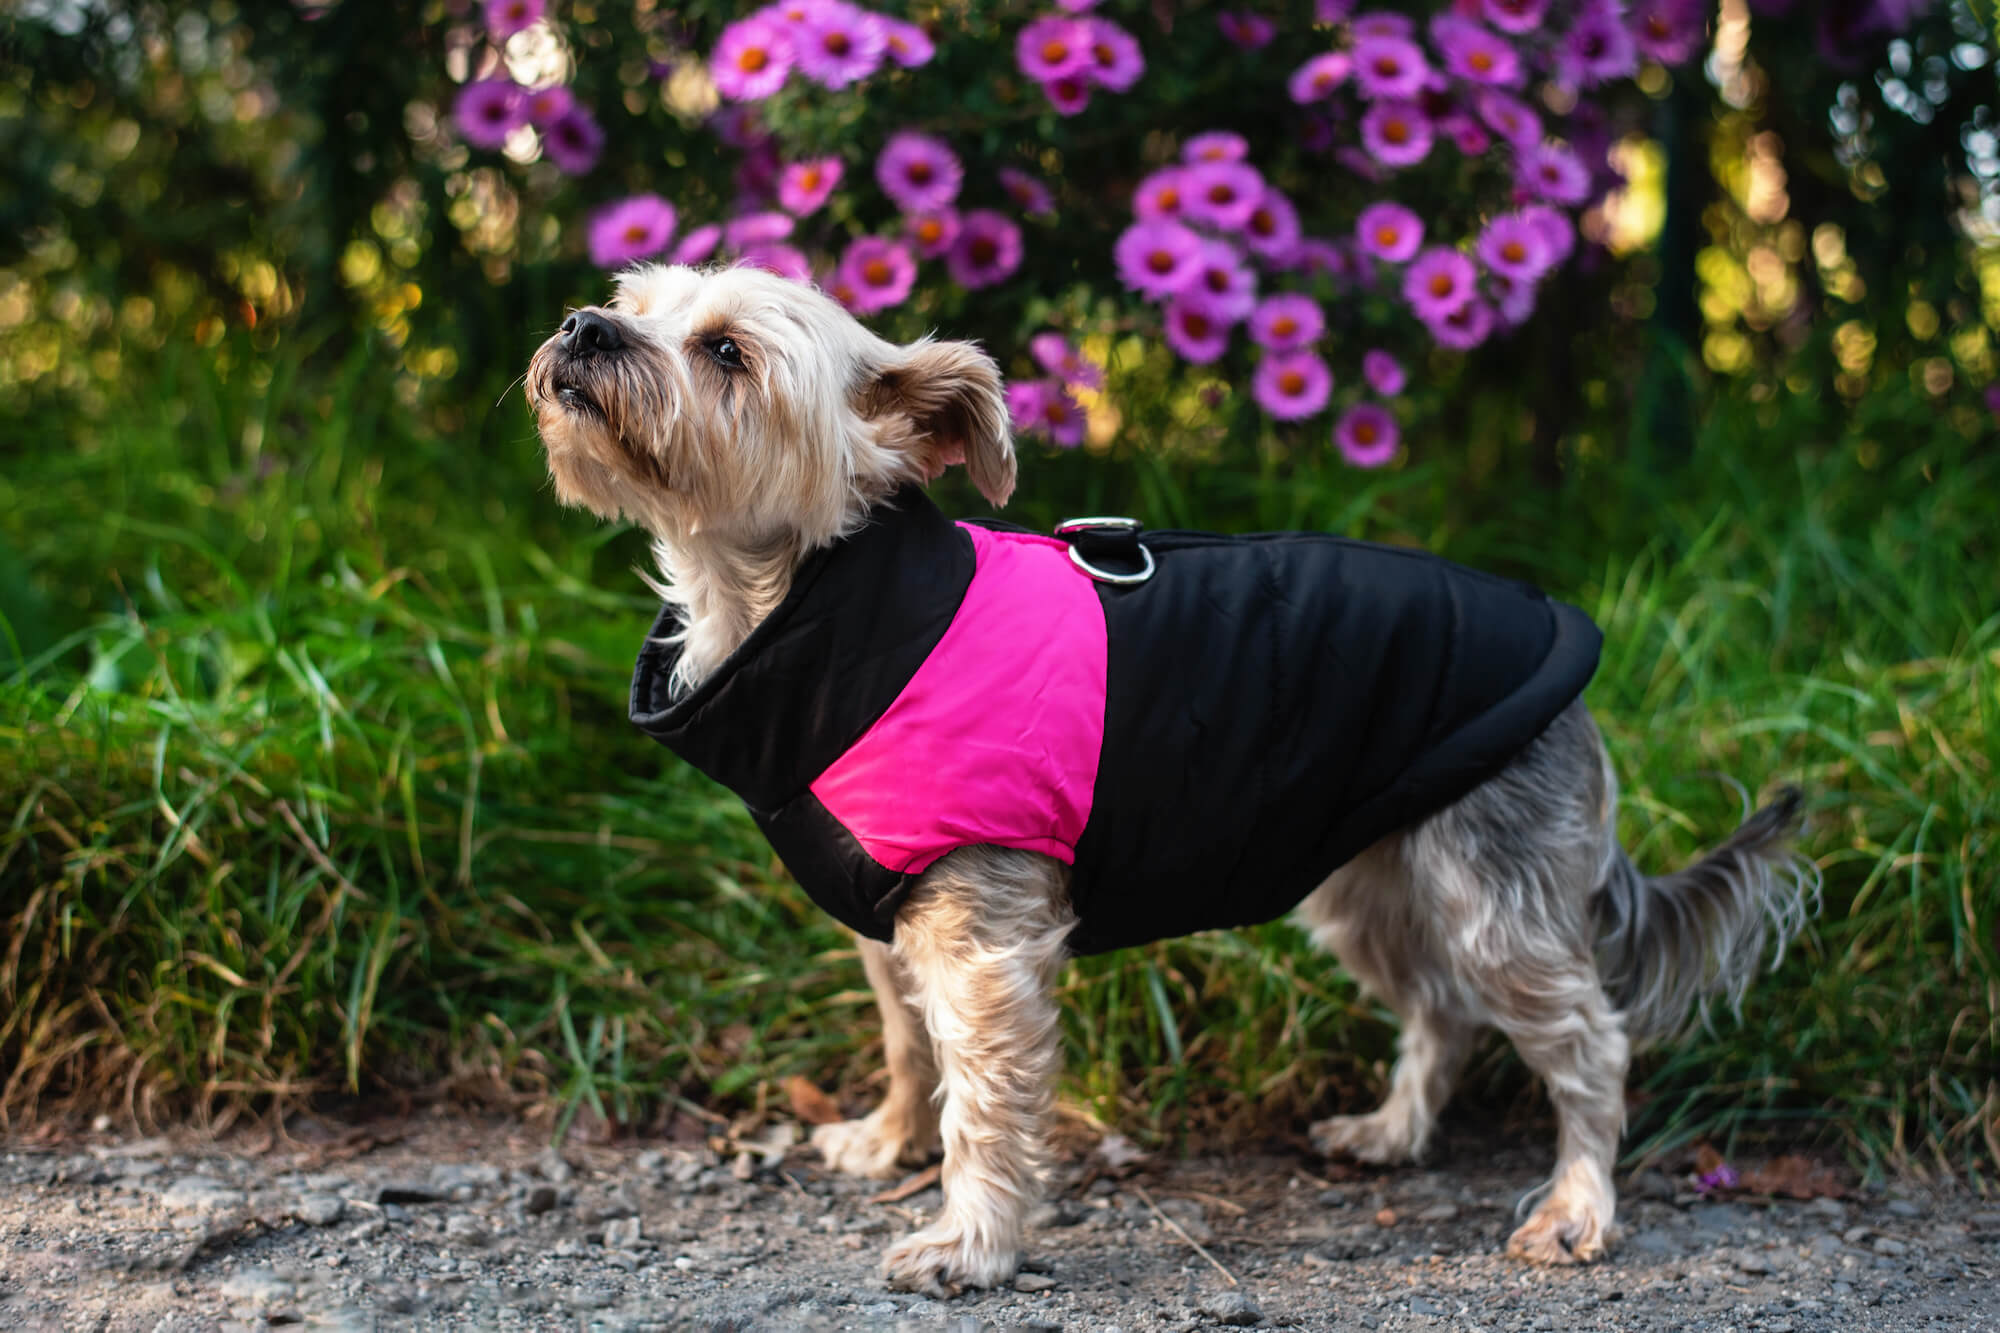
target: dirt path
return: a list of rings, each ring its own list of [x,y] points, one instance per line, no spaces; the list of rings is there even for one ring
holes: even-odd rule
[[[261,1153],[162,1140],[0,1146],[0,1329],[182,1330],[299,1326],[322,1329],[1016,1329],[1130,1333],[1256,1325],[1307,1329],[1736,1330],[2000,1329],[2000,1203],[1906,1189],[1807,1202],[1706,1201],[1657,1172],[1628,1183],[1621,1206],[1628,1236],[1614,1260],[1585,1271],[1532,1272],[1499,1257],[1516,1198],[1540,1178],[1546,1158],[1458,1137],[1428,1169],[1327,1173],[1323,1164],[1296,1157],[1252,1156],[1108,1169],[1101,1153],[1067,1169],[1062,1194],[1043,1208],[1014,1288],[941,1302],[885,1291],[874,1270],[883,1244],[940,1204],[934,1187],[893,1202],[870,1201],[881,1187],[823,1176],[805,1149],[781,1150],[782,1125],[764,1157],[719,1155],[707,1145],[568,1148],[558,1157],[522,1127],[443,1116]]]

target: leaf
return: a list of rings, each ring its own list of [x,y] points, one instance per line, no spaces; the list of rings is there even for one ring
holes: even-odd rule
[[[823,1125],[841,1122],[844,1118],[837,1104],[811,1081],[800,1075],[793,1075],[784,1080],[783,1087],[794,1115],[801,1121],[809,1125]]]
[[[1816,1163],[1805,1157],[1796,1154],[1783,1156],[1742,1172],[1741,1188],[1747,1192],[1805,1200],[1820,1197],[1841,1198],[1846,1190],[1832,1168]]]
[[[941,1177],[941,1166],[935,1164],[909,1177],[899,1184],[869,1197],[868,1202],[874,1204],[884,1204],[897,1203],[938,1183]]]

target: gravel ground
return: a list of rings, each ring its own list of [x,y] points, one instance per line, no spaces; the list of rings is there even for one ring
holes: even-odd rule
[[[940,1302],[885,1290],[875,1271],[884,1244],[940,1206],[935,1187],[882,1202],[880,1185],[825,1176],[783,1122],[761,1130],[750,1153],[706,1143],[568,1147],[559,1155],[518,1125],[447,1114],[274,1145],[92,1136],[51,1145],[0,1141],[0,1329],[257,1329],[886,1329],[1143,1331],[1255,1326],[1309,1329],[1661,1330],[1802,1333],[1806,1330],[2000,1329],[2000,1204],[1910,1186],[1807,1201],[1705,1200],[1657,1171],[1624,1183],[1625,1240],[1613,1259],[1586,1270],[1530,1271],[1500,1256],[1516,1199],[1548,1169],[1544,1153],[1456,1131],[1428,1167],[1361,1172],[1282,1153],[1129,1164],[1100,1148],[1065,1168],[1059,1195],[1039,1213],[1014,1287]]]

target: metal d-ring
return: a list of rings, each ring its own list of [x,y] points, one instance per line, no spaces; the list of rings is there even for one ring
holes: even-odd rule
[[[1070,559],[1077,568],[1096,581],[1116,586],[1131,586],[1145,583],[1155,574],[1156,566],[1152,552],[1137,538],[1143,526],[1138,520],[1121,516],[1093,516],[1065,520],[1055,526],[1054,534],[1067,542]],[[1074,538],[1090,532],[1131,532],[1134,545],[1142,562],[1142,569],[1132,573],[1109,571],[1097,567],[1084,557]]]

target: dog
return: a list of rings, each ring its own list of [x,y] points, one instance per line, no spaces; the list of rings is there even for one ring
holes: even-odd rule
[[[921,489],[958,464],[996,509],[1009,499],[1018,472],[998,366],[962,341],[885,342],[820,291],[753,268],[649,266],[620,273],[609,304],[575,310],[533,356],[525,382],[558,499],[649,532],[663,610],[634,675],[633,718],[738,793],[812,896],[853,928],[882,1019],[889,1089],[869,1116],[816,1129],[813,1144],[835,1170],[887,1179],[942,1148],[944,1203],[935,1220],[889,1247],[882,1268],[892,1285],[936,1294],[1010,1279],[1043,1172],[1060,1055],[1054,981],[1069,953],[1284,912],[1399,1016],[1399,1052],[1380,1108],[1311,1125],[1316,1148],[1374,1164],[1419,1157],[1477,1033],[1497,1027],[1546,1085],[1558,1122],[1555,1171],[1506,1251],[1536,1264],[1590,1262],[1616,1241],[1613,1169],[1631,1049],[1672,1035],[1715,1001],[1738,1006],[1769,945],[1781,952],[1811,910],[1815,873],[1790,847],[1801,828],[1799,793],[1787,790],[1696,864],[1664,877],[1641,875],[1616,841],[1617,779],[1580,691],[1596,661],[1595,627],[1537,593],[1414,554],[1324,538],[1224,540],[1135,534],[1122,522],[1089,521],[1061,540],[942,520]],[[1199,704],[1166,703],[1127,727],[1108,715],[1146,709],[1118,680],[1201,646],[1135,654],[1119,645],[1135,583],[1206,606],[1195,641],[1305,606],[1271,631],[1254,687],[1209,683]],[[1455,618],[1387,611],[1398,654],[1342,712],[1347,739],[1329,748],[1285,729],[1327,709],[1321,671],[1346,671],[1378,635],[1352,619],[1326,651],[1298,615],[1367,615],[1363,586],[1406,578],[1454,607],[1467,598],[1499,609]],[[1460,694],[1413,677],[1410,653],[1472,682],[1447,743],[1413,740],[1385,772],[1389,797],[1330,795],[1416,694]],[[1206,760],[1177,746],[1220,746],[1246,774],[1216,799],[1252,833],[1218,832],[1223,814],[1151,818],[1153,801],[1199,801]],[[1243,887],[1204,895],[1190,878],[1150,909],[1115,884],[1127,857]],[[993,719],[1049,753],[1058,777],[1021,779],[987,749]],[[1193,584],[1205,540],[1216,559],[1260,562],[1249,586]],[[1503,685],[1481,684],[1492,660],[1519,656]],[[1269,565],[1265,553],[1296,550],[1309,565]],[[1023,571],[1019,591],[984,574],[1003,567]],[[1236,726],[1231,701],[1267,720]]]

